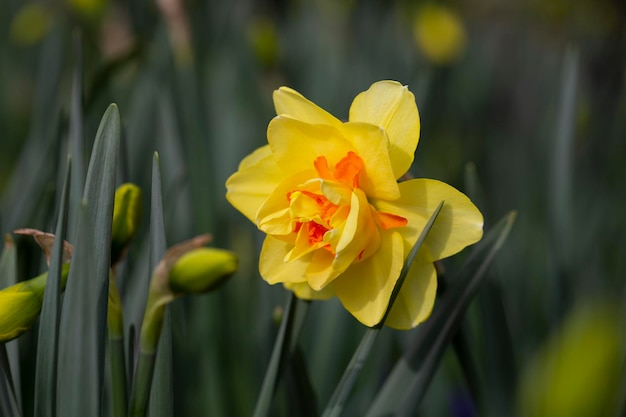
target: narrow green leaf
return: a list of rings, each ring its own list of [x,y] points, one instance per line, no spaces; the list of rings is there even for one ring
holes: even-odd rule
[[[51,178],[55,178],[55,170],[56,164],[50,163],[50,158],[57,155],[59,118],[59,102],[62,71],[63,51],[64,47],[63,28],[51,31],[39,48],[40,52],[36,86],[34,90],[35,94],[27,141],[23,147],[12,173],[10,181],[7,185],[0,202],[0,208],[2,224],[0,230],[11,230],[29,223],[29,219],[34,216],[39,206],[33,203],[33,196],[41,196],[45,194],[46,186],[51,183]]]
[[[172,384],[171,321],[169,310],[166,305],[156,353],[140,351],[137,367],[133,381],[129,406],[129,416],[136,417],[143,417],[149,407],[151,417],[160,416],[173,416]],[[148,291],[149,280],[154,269],[164,256],[167,246],[164,223],[163,212],[162,189],[158,155],[156,151],[153,158],[152,173],[150,231],[150,245],[148,277],[146,284],[146,291]]]
[[[84,136],[83,117],[83,62],[82,39],[80,31],[78,29],[73,33],[74,53],[74,62],[71,97],[71,106],[69,122],[69,151],[72,156],[73,166],[71,178],[70,193],[70,204],[68,217],[69,221],[67,234],[72,242],[76,235],[78,216],[78,212],[80,205],[81,195],[84,188],[85,176]]]
[[[101,404],[109,277],[111,228],[115,185],[115,176],[120,138],[120,122],[117,106],[112,103],[104,114],[97,133],[88,170],[85,189],[81,206],[76,243],[66,289],[60,327],[58,382],[58,415],[66,417],[100,416]]]
[[[573,221],[573,190],[575,134],[575,129],[577,121],[577,103],[576,99],[578,76],[579,54],[576,48],[566,48],[563,58],[558,114],[553,151],[551,157],[551,165],[550,186],[548,195],[550,251],[554,258],[556,270],[552,279],[548,280],[548,290],[550,302],[552,325],[558,325],[569,308],[570,300],[570,280],[566,277],[568,265],[572,265],[572,255],[578,235],[572,231],[577,229]]]
[[[288,368],[287,379],[286,378],[290,409],[289,415],[292,417],[317,417],[319,414],[315,393],[311,382],[306,364],[304,353],[300,347],[296,346],[291,355]]]
[[[435,222],[444,204],[443,200],[437,207],[426,224],[415,244],[409,253],[405,261],[400,275],[392,293],[388,307],[379,325],[366,331],[332,396],[324,412],[323,417],[338,417],[344,409],[345,403],[364,364],[368,357],[375,340],[379,333],[388,315],[418,252]]]
[[[466,381],[470,393],[475,402],[479,403],[482,398],[482,380],[479,376],[478,368],[477,368],[471,348],[468,335],[464,328],[462,326],[453,337],[452,342],[453,347]]]
[[[302,351],[298,343],[300,334],[310,306],[310,301],[304,300],[299,300],[298,304],[295,308],[293,330],[291,337],[291,342],[289,348],[289,356],[286,364],[287,368],[286,379],[288,393],[289,391],[290,404],[293,409],[290,413],[291,416],[307,416],[314,417],[318,415],[317,408],[317,404],[312,386]]]
[[[58,333],[60,315],[61,277],[62,258],[67,225],[67,217],[70,188],[71,168],[71,159],[68,158],[67,166],[58,216],[55,236],[50,263],[40,318],[37,350],[34,405],[35,415],[43,417],[56,417],[56,391],[57,369]]]
[[[19,353],[16,339],[7,343],[0,343],[0,368],[2,371],[0,375],[0,415],[5,416],[17,416],[21,415],[20,398],[19,359]],[[17,255],[15,245],[10,235],[5,235],[4,248],[0,257],[0,289],[5,288],[17,282]]]
[[[467,322],[463,324],[453,341],[454,347],[470,391],[481,415],[492,416],[512,415],[513,411],[515,392],[515,383],[517,376],[512,338],[503,304],[502,285],[495,274],[489,274],[485,279],[476,297],[476,301],[478,305],[478,319],[483,349],[475,355],[471,355],[465,326]],[[488,219],[485,194],[474,164],[469,162],[465,167],[465,191],[468,196],[481,210]],[[488,399],[484,393],[489,393]]]
[[[174,416],[173,403],[173,384],[171,316],[169,308],[166,308],[163,326],[158,346],[149,404],[149,417],[170,417]],[[159,155],[155,152],[153,159],[152,172],[150,228],[150,252],[149,271],[152,271],[163,257],[167,247],[163,211],[162,190]]]
[[[340,415],[344,408],[347,399],[362,368],[381,329],[380,327],[366,329],[365,333],[355,352],[350,361],[325,410],[322,417],[336,417]]]
[[[489,392],[489,398],[484,398],[481,403],[487,415],[493,416],[512,415],[514,411],[516,391],[516,383],[518,379],[518,372],[515,361],[514,347],[507,317],[507,312],[503,303],[504,299],[501,285],[495,277],[490,274],[484,282],[478,295],[483,337],[483,347],[485,386],[485,392]]]
[[[431,317],[417,334],[410,348],[396,365],[369,409],[367,417],[380,417],[412,415],[423,396],[446,348],[459,326],[464,314],[492,260],[507,238],[516,217],[516,212],[511,212],[500,221],[476,246],[474,252],[456,278],[452,280],[454,284],[437,304]]]
[[[4,247],[1,255],[0,256],[0,289],[2,289],[17,283],[17,255],[14,242],[11,236],[7,234],[4,239]]]
[[[484,216],[488,218],[488,213],[485,213],[486,208],[485,201],[486,200],[483,187],[480,180],[474,163],[468,162],[464,168],[464,192],[478,208],[482,211]]]
[[[292,293],[290,293],[272,353],[268,367],[265,374],[261,390],[255,408],[253,417],[264,417],[268,415],[275,389],[284,366],[291,346],[293,346],[292,335],[299,333],[299,329],[295,329],[295,322],[296,312],[298,305],[304,303]]]
[[[0,343],[0,415],[10,417],[17,417],[21,416],[16,398],[11,369],[9,362],[5,343]]]
[[[200,78],[194,66],[178,67],[177,75],[179,90],[175,108],[178,113],[177,119],[181,121],[182,135],[187,151],[188,180],[191,191],[193,218],[197,230],[215,230],[215,201],[213,197],[218,192],[215,188],[215,163],[207,163],[207,156],[216,154],[211,151],[210,142],[206,140],[207,132],[206,118],[201,115],[205,105],[203,97],[200,93]]]

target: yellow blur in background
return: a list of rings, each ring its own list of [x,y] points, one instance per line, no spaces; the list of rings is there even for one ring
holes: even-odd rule
[[[624,322],[620,310],[610,303],[602,303],[596,301],[574,310],[566,320],[555,336],[542,347],[532,360],[521,380],[519,395],[519,416],[544,417],[594,417],[615,416],[620,398],[620,381],[624,367]]]
[[[453,11],[446,7],[432,4],[421,7],[416,13],[413,24],[413,32],[415,40],[419,48],[429,60],[437,64],[446,64],[450,63],[459,57],[463,51],[465,47],[467,39],[466,32],[460,17]]]

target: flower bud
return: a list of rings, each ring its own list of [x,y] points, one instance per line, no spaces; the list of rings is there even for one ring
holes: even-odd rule
[[[169,284],[173,292],[178,293],[202,293],[210,291],[214,289],[222,283],[236,271],[238,267],[238,261],[236,255],[232,252],[225,250],[214,248],[202,247],[191,251],[181,256],[173,266],[169,273]]]
[[[29,291],[23,292],[18,287],[23,285],[19,284],[17,286],[13,286],[0,291],[0,342],[6,342],[12,340],[26,331],[33,325],[38,316],[42,306],[41,299],[35,294]]]
[[[142,209],[141,192],[140,188],[131,183],[125,183],[118,188],[115,194],[111,241],[111,266],[120,260],[126,248],[139,229],[142,215]]]
[[[168,249],[153,271],[141,330],[139,343],[141,352],[155,352],[161,331],[165,306],[178,297],[186,293],[199,293],[211,291],[237,270],[237,258],[233,253],[220,249],[203,247],[211,240],[210,235],[204,234],[173,246]]]
[[[0,342],[7,342],[19,336],[28,330],[34,323],[38,317],[42,307],[44,292],[48,274],[46,272],[34,278],[8,287],[0,291]],[[65,263],[62,268],[61,281],[61,287],[64,288],[69,271],[69,263]]]

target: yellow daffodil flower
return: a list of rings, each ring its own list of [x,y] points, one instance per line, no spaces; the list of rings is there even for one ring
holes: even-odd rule
[[[270,284],[281,283],[304,299],[325,299],[336,295],[347,310],[366,326],[375,326],[382,320],[405,259],[432,213],[443,199],[445,204],[410,270],[385,324],[393,328],[404,329],[415,327],[429,316],[435,299],[437,281],[433,262],[458,252],[482,237],[483,216],[466,196],[447,184],[431,179],[415,179],[397,182],[410,168],[419,139],[420,121],[414,97],[407,87],[393,81],[380,81],[356,97],[350,109],[348,122],[344,123],[290,88],[280,87],[273,96],[277,116],[270,122],[267,133],[268,143],[242,160],[238,171],[226,181],[228,201],[267,234],[261,251],[259,268],[263,278]]]

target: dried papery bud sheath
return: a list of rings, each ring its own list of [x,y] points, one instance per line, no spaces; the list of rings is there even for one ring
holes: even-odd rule
[[[140,188],[131,183],[126,183],[117,188],[115,195],[113,219],[112,223],[111,246],[111,264],[114,265],[122,258],[124,251],[139,229],[142,216],[142,196]]]
[[[46,258],[47,265],[50,265],[50,258],[52,253],[52,249],[55,238],[54,234],[44,232],[36,229],[28,228],[23,228],[14,230],[15,234],[32,236],[35,241],[42,249]],[[73,246],[69,242],[65,241],[64,243],[62,262],[68,262],[71,258],[73,251]]]
[[[0,342],[7,342],[19,336],[28,330],[35,322],[41,310],[43,301],[43,296],[48,276],[47,272],[33,278],[6,288],[0,291]],[[61,275],[61,285],[63,289],[67,281],[70,263],[63,264]]]
[[[182,255],[169,271],[169,282],[171,290],[176,293],[204,293],[213,290],[228,279],[238,269],[238,257],[232,252],[222,249],[202,247]]]

